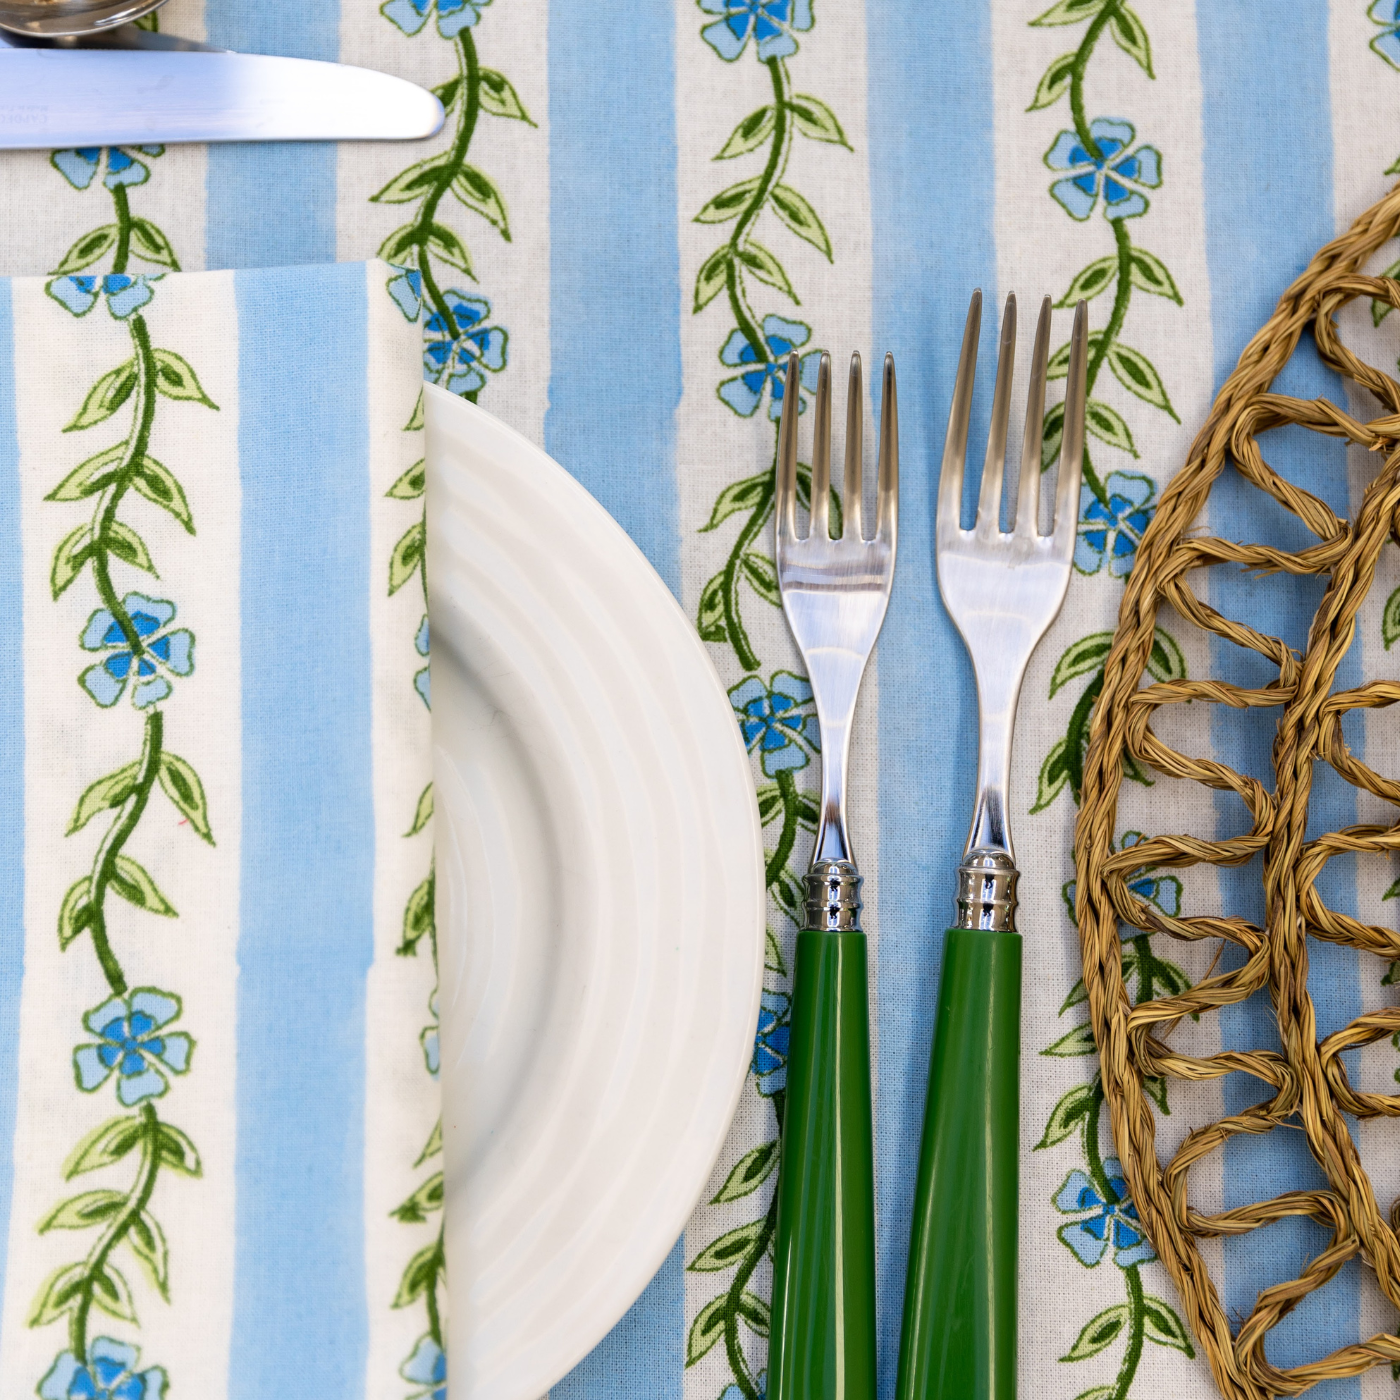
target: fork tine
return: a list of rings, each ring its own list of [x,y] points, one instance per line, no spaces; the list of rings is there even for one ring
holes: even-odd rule
[[[781,414],[776,471],[775,504],[777,539],[790,544],[796,537],[796,486],[798,403],[799,359],[795,352],[789,354],[784,384],[792,387],[793,392],[785,392]]]
[[[1080,494],[1085,435],[1087,344],[1087,305],[1082,299],[1077,305],[1072,335],[1065,404],[1064,426],[1058,474],[1054,536],[1057,551],[1067,554],[1072,550],[1077,530],[1078,504]]]
[[[950,413],[940,476],[937,522],[939,538],[953,534],[961,528],[961,507],[964,471],[974,382],[982,297],[979,288],[972,295],[965,327]]]
[[[851,358],[848,386],[843,492],[843,538],[859,541],[863,538],[862,521],[862,465],[863,395],[861,359],[857,351]]]
[[[1000,532],[1001,505],[1016,339],[1016,301],[1013,293],[1007,296],[1003,318],[989,430],[975,527],[979,535],[994,535]]]
[[[810,521],[808,538],[829,538],[830,463],[830,355],[824,351],[820,357],[815,399],[812,466],[810,484]]]
[[[877,537],[893,548],[897,531],[899,474],[898,422],[895,365],[892,353],[887,352],[883,364],[880,434],[877,485]]]
[[[1041,443],[1043,430],[1051,311],[1051,301],[1048,296],[1043,299],[1038,321],[1031,368],[1018,488],[1018,496],[1014,528],[1016,534],[1029,538],[1038,535],[1039,497],[1039,480],[1041,472]]]

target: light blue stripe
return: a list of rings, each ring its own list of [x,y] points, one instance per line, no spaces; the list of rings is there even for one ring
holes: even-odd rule
[[[680,593],[675,417],[682,389],[679,325],[681,301],[677,228],[674,11],[668,0],[549,0],[551,379],[544,428],[546,450],[581,481],[638,543],[674,593]],[[551,1394],[570,1398],[605,1393],[618,1400],[680,1400],[684,1367],[684,1260],[679,1244],[631,1311],[591,1355]]]
[[[0,794],[0,1239],[8,1237],[13,1180],[13,1144],[18,1093],[17,1066],[21,993],[24,973],[24,727],[22,553],[20,533],[19,448],[15,408],[15,354],[10,281],[0,279],[0,614],[9,619],[7,644],[0,655],[0,768],[12,777]],[[4,1271],[0,1269],[0,1310],[4,1303]]]
[[[680,592],[675,416],[682,390],[679,324],[682,303],[677,232],[674,7],[666,0],[550,0],[549,19],[551,380],[545,425],[545,448],[590,490],[638,543],[675,594]],[[714,60],[696,34],[696,61]]]
[[[685,1362],[682,1329],[684,1302],[684,1267],[683,1242],[679,1240],[659,1272],[611,1333],[584,1361],[550,1390],[549,1400],[662,1400],[673,1400],[681,1396]]]
[[[955,871],[965,839],[973,795],[976,718],[975,688],[964,646],[939,602],[933,569],[931,526],[943,436],[968,297],[980,285],[988,301],[981,345],[995,355],[994,145],[988,0],[960,6],[913,5],[904,0],[867,0],[868,106],[873,253],[873,349],[877,359],[892,350],[899,378],[901,467],[900,536],[896,585],[878,648],[880,807],[876,1142],[880,1395],[893,1394],[914,1179],[921,1132],[943,930],[952,922]],[[984,353],[975,421],[987,422],[992,363]]]
[[[243,812],[238,1001],[236,1270],[229,1394],[236,1400],[261,1400],[293,1390],[303,1400],[340,1400],[363,1393],[367,1318],[363,1228],[365,978],[372,956],[373,835],[369,620],[370,559],[365,270],[349,264],[303,276],[291,271],[245,274],[237,282],[240,376],[239,429],[242,502],[242,616]],[[336,327],[336,353],[325,353],[326,326]]]
[[[1315,249],[1334,235],[1326,0],[1304,0],[1271,13],[1267,26],[1246,0],[1217,0],[1196,10],[1204,102],[1206,228],[1217,388]],[[1328,1242],[1324,1230],[1305,1221],[1289,1221],[1224,1242],[1224,1306],[1236,1320],[1251,1311],[1259,1289],[1293,1275]],[[1224,1149],[1226,1207],[1326,1184],[1299,1131],[1280,1128],[1265,1138],[1233,1138]],[[1208,595],[1214,606],[1300,648],[1322,589],[1317,580],[1247,579],[1222,566],[1211,571]],[[1360,1273],[1355,1262],[1271,1332],[1269,1359],[1279,1366],[1297,1365],[1359,1336]],[[1283,475],[1321,496],[1343,517],[1350,515],[1343,445],[1291,428],[1263,439],[1265,458]],[[1211,494],[1210,523],[1213,534],[1297,548],[1313,541],[1297,523],[1230,471]],[[1355,952],[1309,940],[1310,987],[1322,1035],[1361,1012],[1360,971]],[[1279,711],[1237,712],[1216,706],[1211,720],[1215,753],[1272,786],[1270,751]],[[1226,1048],[1279,1047],[1263,993],[1220,1014]],[[1342,403],[1339,379],[1323,367],[1308,338],[1275,388],[1306,397],[1322,394]],[[1355,821],[1355,794],[1335,777],[1318,773],[1308,836]],[[1220,872],[1225,911],[1263,922],[1259,859],[1241,870]],[[1277,671],[1221,641],[1212,645],[1213,675],[1260,684]],[[1334,861],[1318,888],[1337,908],[1355,913],[1354,866]],[[1226,1112],[1234,1113],[1268,1096],[1267,1085],[1233,1074],[1223,1083]],[[1239,800],[1221,796],[1216,803],[1222,833],[1246,830],[1249,821]],[[1318,1400],[1360,1400],[1361,1380],[1352,1377],[1317,1386]],[[1355,650],[1344,662],[1336,683],[1347,687],[1361,679]],[[1278,160],[1287,161],[1288,179],[1278,178]]]
[[[208,151],[205,260],[209,269],[272,267],[337,261],[336,198],[337,147],[335,143],[210,144]],[[240,51],[333,61],[339,58],[340,2],[335,0],[288,4],[273,0],[220,0],[207,8],[208,43]],[[417,157],[406,147],[405,166]]]

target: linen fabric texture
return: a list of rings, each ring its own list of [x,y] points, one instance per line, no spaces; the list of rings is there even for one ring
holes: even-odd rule
[[[371,453],[333,591],[314,595],[345,651],[302,631],[309,590],[259,493],[309,466],[259,434],[279,394],[348,374],[352,358],[407,335],[424,372],[538,441],[598,496],[645,550],[710,644],[751,756],[770,862],[770,965],[749,1086],[703,1202],[647,1293],[555,1396],[751,1400],[764,1394],[774,1176],[798,884],[809,850],[821,743],[806,682],[776,603],[768,490],[782,396],[810,398],[819,354],[896,355],[901,411],[901,540],[895,593],[857,720],[850,813],[871,943],[881,1396],[893,1394],[910,1207],[939,962],[972,795],[976,697],[962,645],[938,603],[931,551],[932,504],[964,313],[974,286],[987,297],[975,422],[987,421],[999,299],[1021,295],[1020,400],[1038,298],[1056,298],[1054,349],[1066,342],[1073,301],[1088,298],[1093,345],[1088,466],[1069,601],[1031,664],[1019,716],[1012,798],[1024,931],[1020,1368],[1023,1393],[1074,1400],[1205,1397],[1215,1393],[1121,1179],[1098,1098],[1071,908],[1079,746],[1136,546],[1221,381],[1308,257],[1389,187],[1400,138],[1385,119],[1400,91],[1400,14],[1388,0],[1300,0],[1262,21],[1254,5],[1020,0],[913,6],[894,0],[339,0],[270,8],[253,0],[170,0],[162,28],[231,47],[361,62],[438,88],[448,126],[424,146],[293,146],[7,154],[0,271],[44,279],[11,283],[0,342],[14,365],[0,404],[15,557],[5,745],[26,777],[4,803],[12,918],[0,950],[12,1114],[0,1391],[71,1388],[79,1362],[60,1322],[26,1325],[39,1287],[98,1235],[35,1230],[66,1194],[131,1187],[139,1143],[102,1177],[62,1179],[74,1143],[110,1117],[167,1113],[200,1150],[201,1178],[162,1165],[150,1203],[168,1245],[170,1302],[125,1244],[114,1255],[140,1324],[95,1310],[88,1360],[157,1394],[437,1397],[446,1365],[433,1350],[433,1193],[391,1218],[431,1177],[432,1092],[422,1037],[432,980],[427,944],[396,960],[407,903],[429,873],[409,752],[393,778],[341,772],[316,811],[374,838],[374,864],[340,886],[338,1001],[312,997],[312,951],[289,979],[253,932],[280,917],[309,928],[315,901],[282,867],[312,858],[279,748],[318,711],[293,679],[324,663],[320,704],[371,688],[424,724],[414,582],[389,595],[391,561],[418,507],[385,494],[413,464],[413,390],[388,369],[361,398],[367,427],[325,424]],[[172,693],[139,708],[140,661],[109,708],[124,639],[106,643],[89,558],[55,603],[51,556],[85,508],[43,499],[82,458],[116,441],[133,409],[64,438],[90,386],[129,357],[137,315],[220,407],[160,397],[149,453],[178,480],[206,544],[134,486],[125,499],[160,578],[114,555],[115,589],[150,599],[151,639],[196,635],[189,675],[152,662]],[[201,776],[215,847],[184,828],[159,780],[130,849],[179,918],[167,924],[119,895],[113,940],[131,985],[167,997],[122,1011],[121,1029],[169,1091],[124,1105],[120,1065],[88,1094],[108,1039],[81,1018],[113,998],[85,928],[58,950],[61,901],[118,806],[63,836],[86,785],[137,761],[149,712],[168,713],[166,743]],[[1293,1366],[1396,1321],[1354,1262],[1275,1330],[1270,1358]],[[1326,1245],[1310,1224],[1291,1221],[1207,1247],[1233,1317]],[[1209,1209],[1318,1184],[1305,1151],[1278,1133],[1218,1153],[1192,1182]],[[1283,434],[1265,444],[1270,463],[1346,516],[1375,467],[1365,454]],[[1203,587],[1210,602],[1296,644],[1317,602],[1304,585],[1219,571]],[[1127,780],[1116,834],[1229,830],[1237,815],[1195,789]],[[1320,946],[1309,968],[1321,1036],[1392,994],[1385,964]],[[1244,873],[1141,871],[1135,890],[1167,911],[1259,913]],[[1135,997],[1206,975],[1216,951],[1157,936],[1124,944]],[[1163,1090],[1162,1147],[1263,1092],[1235,1077]],[[1183,705],[1167,738],[1186,753],[1264,763],[1270,723],[1244,737]],[[1387,550],[1343,683],[1393,666],[1385,608],[1400,579]],[[1267,1044],[1267,1008],[1248,1004],[1173,1033],[1196,1053]],[[1236,679],[1235,662],[1185,623],[1163,618],[1159,670]],[[1210,532],[1296,547],[1287,522],[1226,488],[1211,497]],[[1328,902],[1380,922],[1396,872],[1333,861]],[[278,1113],[310,1084],[336,1084],[351,1117],[325,1133]],[[1342,331],[1373,364],[1395,361],[1394,323],[1358,305]],[[1382,1198],[1400,1188],[1391,1127],[1367,1122],[1358,1137]],[[1347,739],[1380,772],[1394,765],[1393,720],[1365,715]],[[1368,797],[1319,790],[1318,831],[1375,818]],[[1383,1089],[1400,1063],[1387,1040],[1356,1055],[1353,1082]],[[1329,1400],[1368,1400],[1394,1388],[1387,1368],[1317,1388]],[[1304,355],[1284,376],[1287,392],[1339,395],[1338,381]],[[331,1193],[277,1167],[300,1153],[337,1182]],[[287,1257],[333,1249],[345,1267],[283,1272]],[[345,1135],[404,1105],[394,1131]],[[381,712],[369,703],[362,732],[377,755]],[[359,1232],[328,1230],[333,1201]],[[243,734],[235,762],[214,735]],[[296,834],[271,850],[274,817]]]

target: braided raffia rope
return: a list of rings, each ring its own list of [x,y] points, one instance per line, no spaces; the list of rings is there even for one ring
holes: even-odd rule
[[[1342,692],[1331,689],[1387,537],[1400,534],[1400,383],[1352,355],[1339,341],[1333,317],[1353,298],[1376,298],[1400,308],[1400,284],[1360,273],[1370,255],[1400,232],[1400,186],[1315,256],[1244,351],[1159,506],[1129,577],[1093,723],[1076,834],[1077,916],[1090,1012],[1117,1151],[1148,1235],[1169,1271],[1222,1394],[1234,1400],[1298,1394],[1324,1379],[1353,1375],[1400,1357],[1400,1338],[1386,1333],[1340,1347],[1322,1360],[1283,1371],[1265,1359],[1265,1335],[1303,1298],[1357,1254],[1372,1268],[1388,1300],[1400,1311],[1400,1200],[1382,1212],[1343,1115],[1400,1117],[1400,1097],[1353,1090],[1340,1053],[1400,1032],[1400,1006],[1371,1011],[1319,1042],[1307,980],[1309,935],[1388,959],[1400,959],[1400,934],[1326,908],[1314,884],[1332,855],[1400,851],[1400,826],[1360,825],[1306,840],[1308,805],[1315,764],[1328,763],[1349,783],[1400,805],[1400,781],[1382,776],[1351,755],[1342,737],[1341,716],[1350,709],[1385,707],[1400,700],[1400,683],[1376,680]],[[1191,1205],[1189,1169],[1235,1134],[1265,1134],[1286,1121],[1301,1127],[1329,1185],[1209,1216]],[[1113,843],[1124,754],[1157,772],[1239,794],[1253,821],[1248,833],[1212,842],[1187,835],[1158,835],[1117,853]],[[1294,1279],[1262,1291],[1251,1315],[1234,1331],[1197,1245],[1202,1238],[1243,1233],[1288,1216],[1309,1216],[1330,1231],[1331,1243]],[[1192,592],[1187,571],[1214,564],[1322,576],[1328,581],[1300,658],[1281,641],[1215,611]],[[1274,791],[1220,763],[1177,753],[1153,733],[1152,719],[1158,707],[1192,701],[1278,710]],[[1255,435],[1290,422],[1374,450],[1378,468],[1353,522],[1340,519],[1320,499],[1278,477],[1262,457]],[[1240,865],[1262,850],[1266,916],[1262,929],[1240,917],[1169,916],[1130,893],[1129,880],[1141,866]],[[1210,974],[1183,994],[1132,1005],[1123,979],[1120,929],[1124,926],[1193,940],[1228,939],[1246,953],[1240,970]],[[1256,690],[1204,679],[1141,685],[1163,604],[1205,631],[1257,652],[1277,668],[1277,679]],[[1297,553],[1187,534],[1227,462],[1303,521],[1318,541]],[[1263,1103],[1192,1131],[1168,1162],[1158,1160],[1153,1106],[1143,1080],[1156,1075],[1201,1082],[1238,1070],[1260,1079]],[[1261,1050],[1194,1057],[1174,1052],[1168,1038],[1177,1018],[1234,1004],[1268,987],[1284,1053]],[[1302,401],[1269,392],[1308,326],[1324,362],[1377,398],[1385,414],[1364,424],[1325,400]]]

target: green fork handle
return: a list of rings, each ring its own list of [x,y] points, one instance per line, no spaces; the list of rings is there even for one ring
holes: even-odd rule
[[[897,1400],[1015,1400],[1021,937],[1013,932],[958,928],[947,930],[913,1214],[896,1393]]]
[[[779,1181],[768,1390],[769,1400],[874,1400],[876,1389],[874,1201],[866,943],[864,932],[806,930],[798,934]]]

